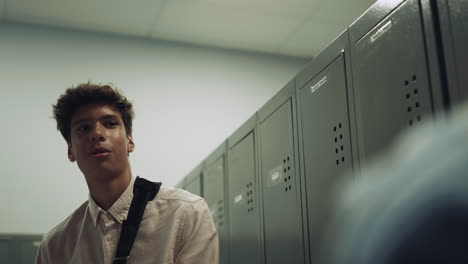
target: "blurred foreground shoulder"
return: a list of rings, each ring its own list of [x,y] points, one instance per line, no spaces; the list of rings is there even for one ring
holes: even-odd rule
[[[208,206],[205,200],[201,197],[181,189],[169,188],[164,188],[159,199],[168,201],[168,203],[175,203],[177,208],[182,208],[182,224],[177,236],[180,247],[175,258],[175,263],[180,264],[198,263],[215,264],[219,263],[219,242],[216,228]]]
[[[167,200],[181,201],[182,202],[193,203],[201,200],[205,200],[203,198],[199,196],[182,189],[172,188],[167,188],[161,187],[160,192],[159,192],[157,197],[158,199]]]
[[[71,254],[70,250],[77,241],[79,231],[85,216],[88,204],[87,200],[68,217],[45,234],[42,239],[41,243],[37,252],[35,264],[52,263],[51,260],[67,259]]]

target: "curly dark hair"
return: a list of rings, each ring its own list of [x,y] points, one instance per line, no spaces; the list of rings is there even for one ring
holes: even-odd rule
[[[119,90],[109,85],[94,84],[89,81],[86,83],[82,83],[75,87],[68,88],[63,95],[60,96],[56,105],[53,105],[53,112],[54,118],[57,122],[57,128],[68,143],[71,141],[71,135],[70,124],[72,116],[79,107],[90,104],[99,103],[104,103],[114,107],[119,111],[122,117],[127,134],[132,134],[132,121],[134,117],[134,112],[132,107],[132,103],[127,100]]]

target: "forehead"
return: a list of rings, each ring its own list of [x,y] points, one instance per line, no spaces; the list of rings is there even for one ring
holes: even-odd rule
[[[116,116],[117,118],[121,118],[121,115],[119,111],[113,106],[108,104],[102,103],[98,103],[94,104],[89,104],[81,106],[76,110],[72,116],[71,121],[72,123],[81,120],[89,119],[92,120],[97,119],[108,116]]]

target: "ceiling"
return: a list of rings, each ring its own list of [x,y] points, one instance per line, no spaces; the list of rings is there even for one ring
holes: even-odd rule
[[[248,51],[260,52],[307,58],[313,57],[324,48],[369,7],[377,0],[177,0],[82,0],[78,1],[66,0],[0,0],[0,18],[3,22],[14,23],[21,23],[59,27],[68,29],[110,33],[147,38],[180,42],[206,46]]]

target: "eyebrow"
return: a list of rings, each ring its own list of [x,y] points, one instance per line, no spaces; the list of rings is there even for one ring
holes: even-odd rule
[[[115,114],[109,114],[102,116],[98,118],[99,120],[114,119],[118,119],[118,116]],[[84,122],[90,121],[93,119],[87,118],[84,118],[76,120],[71,124],[74,126]]]
[[[72,123],[73,127],[75,125],[77,125],[84,122],[91,120],[87,118],[82,118],[84,119],[80,119],[76,120],[73,122]]]

